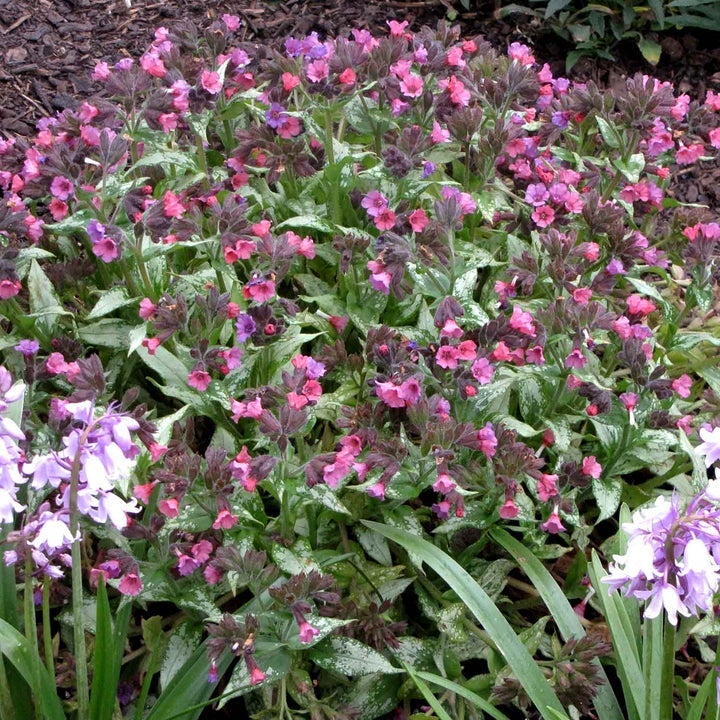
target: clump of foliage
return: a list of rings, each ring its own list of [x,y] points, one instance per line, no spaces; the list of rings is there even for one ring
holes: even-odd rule
[[[587,3],[570,0],[529,0],[529,3],[502,3],[497,12],[502,17],[518,14],[529,16],[546,25],[565,40],[574,43],[575,49],[568,53],[566,65],[567,71],[583,56],[597,56],[614,60],[613,47],[622,41],[633,41],[647,61],[654,65],[661,59],[662,47],[658,41],[658,33],[671,28],[679,29],[688,28],[720,32],[720,7],[715,0],[651,0],[645,5],[635,5],[624,0],[605,0],[599,3]],[[461,0],[462,6],[467,9],[471,4],[470,0]]]
[[[591,550],[609,558],[619,515],[671,492],[692,496],[706,485],[705,465],[693,449],[693,434],[717,415],[720,377],[715,366],[719,223],[707,207],[683,207],[667,193],[674,174],[720,148],[720,97],[710,92],[701,103],[641,74],[613,94],[555,77],[520,43],[500,54],[480,37],[464,39],[447,24],[414,32],[394,21],[383,38],[355,29],[347,39],[289,38],[281,48],[233,41],[240,19],[229,14],[206,30],[160,28],[144,56],[94,68],[100,95],[39,124],[36,137],[0,139],[2,356],[0,519],[3,523],[0,694],[3,717],[31,717],[34,696],[44,717],[198,718],[208,703],[236,703],[253,718],[405,718],[429,703],[438,717],[504,717],[518,707],[526,717],[621,716],[600,661],[612,650],[597,630],[606,607],[589,592]],[[694,616],[683,634],[699,674],[713,665]],[[697,686],[689,683],[670,705],[690,719]]]

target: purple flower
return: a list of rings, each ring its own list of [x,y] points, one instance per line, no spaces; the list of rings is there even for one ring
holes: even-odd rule
[[[33,355],[38,352],[40,346],[38,340],[23,339],[13,348],[18,352],[24,355],[22,356],[29,357]]]
[[[720,459],[720,427],[711,428],[708,424],[704,424],[700,429],[698,433],[703,442],[695,449],[698,453],[705,456],[706,467],[710,467],[715,462]]]
[[[255,333],[257,328],[254,320],[249,314],[243,313],[238,316],[236,322],[236,335],[238,342],[244,342],[250,338]]]
[[[678,497],[659,497],[654,504],[635,512],[632,522],[623,524],[623,529],[629,536],[626,554],[614,556],[608,575],[601,580],[609,586],[609,590],[622,589],[625,596],[647,601],[643,617],[654,618],[664,609],[671,624],[677,625],[678,615],[689,616],[711,611],[714,597],[720,587],[720,510],[716,503],[716,487],[711,484],[707,489],[693,498],[682,513],[679,507]]]
[[[265,113],[266,122],[269,127],[276,129],[280,125],[285,114],[285,108],[277,102],[273,102]]]

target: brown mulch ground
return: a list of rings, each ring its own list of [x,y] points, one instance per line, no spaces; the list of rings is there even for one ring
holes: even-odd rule
[[[540,62],[549,62],[555,75],[564,75],[565,58],[568,48],[541,24],[516,15],[504,21],[494,19],[496,0],[473,0],[467,12],[459,0],[239,0],[228,2],[221,0],[0,0],[0,134],[31,135],[38,118],[59,112],[96,90],[89,76],[94,64],[102,59],[113,63],[124,56],[138,57],[150,44],[155,28],[189,20],[203,27],[227,12],[240,15],[243,22],[243,39],[264,41],[317,31],[322,35],[347,34],[352,27],[367,28],[375,32],[384,31],[387,19],[408,19],[414,29],[424,24],[434,25],[454,12],[464,34],[482,34],[499,48],[517,40],[533,45]],[[631,43],[616,50],[617,62],[583,59],[573,68],[573,78],[592,81],[609,88],[622,77],[639,71],[672,81],[679,90],[702,100],[707,89],[720,90],[720,43],[717,35],[686,32],[663,35],[664,52],[660,65],[654,68],[645,63]],[[720,209],[720,163],[705,163],[701,169],[692,170],[679,177],[673,193],[682,201],[704,203]]]

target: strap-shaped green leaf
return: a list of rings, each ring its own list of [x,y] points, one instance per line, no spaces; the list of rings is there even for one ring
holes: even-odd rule
[[[41,715],[45,720],[66,720],[62,705],[56,693],[55,679],[50,677],[37,652],[36,648],[21,634],[7,622],[0,618],[0,653],[7,658],[28,683],[39,707]]]
[[[551,715],[549,708],[567,718],[563,707],[544,675],[517,635],[498,608],[475,580],[457,563],[440,549],[423,539],[397,528],[369,521],[362,521],[365,525],[412,552],[435,570],[463,601],[487,632],[527,694],[545,720],[555,719],[558,715]]]

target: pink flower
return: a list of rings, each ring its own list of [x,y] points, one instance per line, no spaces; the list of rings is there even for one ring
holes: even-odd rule
[[[18,294],[22,286],[19,280],[4,279],[0,281],[0,299],[8,299]]]
[[[633,294],[626,299],[629,313],[645,316],[657,309],[656,305],[650,301],[637,294]]]
[[[463,330],[456,322],[453,318],[448,318],[440,332],[440,338],[460,338],[463,334]]]
[[[455,369],[458,365],[458,355],[457,350],[454,346],[445,345],[438,348],[436,355],[436,362],[438,366],[447,369]]]
[[[369,496],[379,500],[384,501],[386,488],[385,484],[381,482],[378,482],[367,488],[366,492]]]
[[[581,305],[587,304],[592,296],[592,288],[577,288],[572,292],[574,301]]]
[[[597,462],[596,457],[591,455],[583,458],[582,467],[583,473],[595,479],[600,478],[602,471],[602,466]]]
[[[254,419],[258,419],[262,416],[263,410],[260,397],[248,402],[240,402],[234,399],[230,401],[230,408],[233,412],[232,418],[234,422],[238,423],[241,417]]]
[[[155,304],[148,298],[144,298],[140,301],[139,308],[139,315],[141,319],[148,320],[152,319],[155,314],[157,308]]]
[[[148,75],[159,78],[162,78],[166,75],[167,71],[162,59],[155,53],[147,53],[140,58],[140,64],[142,68]]]
[[[51,374],[61,374],[66,372],[68,366],[62,354],[58,352],[53,352],[47,358],[45,366],[46,371]]]
[[[422,388],[417,378],[411,377],[406,380],[398,386],[398,394],[405,402],[406,406],[416,405],[422,395]]]
[[[519,509],[515,503],[513,498],[508,498],[505,502],[499,509],[499,514],[501,518],[506,520],[513,519],[517,517],[519,513]]]
[[[672,387],[679,397],[684,398],[689,398],[693,380],[688,374],[684,374],[672,381]]]
[[[98,81],[103,81],[108,79],[110,75],[110,70],[109,66],[107,62],[101,61],[103,62],[98,62],[95,66],[91,76],[92,79]]]
[[[544,531],[552,534],[556,534],[562,532],[566,529],[563,525],[557,511],[558,509],[556,505],[549,517],[541,526]]]
[[[170,191],[166,191],[163,198],[163,210],[165,217],[178,219],[183,217],[185,213],[185,208],[177,195]]]
[[[106,236],[93,244],[92,250],[94,254],[106,263],[111,262],[119,257],[119,249],[117,241],[115,239]]]
[[[156,484],[154,481],[149,483],[141,484],[135,486],[133,490],[133,495],[147,505],[149,503],[152,492]]]
[[[513,306],[513,311],[509,323],[512,328],[523,334],[534,337],[536,333],[536,328],[533,322],[532,314],[522,311],[519,306]]]
[[[539,228],[546,228],[555,220],[555,211],[549,206],[543,205],[536,208],[531,217]]]
[[[135,573],[127,573],[121,580],[117,589],[124,595],[133,596],[138,596],[143,587],[142,582],[138,575]]]
[[[439,81],[438,86],[441,90],[447,90],[449,94],[452,103],[464,107],[468,106],[471,98],[471,93],[465,86],[463,82],[458,79],[455,75],[451,75],[450,78],[446,78]]]
[[[163,113],[158,116],[158,121],[162,129],[166,134],[176,129],[178,125],[178,118],[177,114],[173,113]]]
[[[231,15],[226,13],[222,15],[222,19],[225,24],[228,31],[233,32],[239,28],[240,24],[240,18],[236,15]]]
[[[339,74],[338,78],[339,82],[344,85],[354,85],[357,79],[357,75],[353,69],[348,67]]]
[[[400,88],[402,92],[406,97],[417,98],[422,95],[424,88],[424,83],[422,77],[413,73],[407,73],[400,82]]]
[[[445,61],[446,64],[452,67],[458,67],[460,68],[465,67],[466,64],[462,57],[463,53],[463,47],[456,46],[449,49],[446,54]]]
[[[513,60],[523,65],[528,66],[535,64],[535,59],[531,52],[529,47],[518,42],[513,42],[508,49],[508,56]]]
[[[471,368],[471,372],[476,381],[481,385],[485,385],[491,382],[494,372],[494,368],[486,357],[476,359]]]
[[[219,510],[219,512],[212,526],[216,530],[232,528],[238,521],[238,517],[234,515],[226,509]]]
[[[580,348],[576,347],[571,352],[565,359],[565,367],[578,369],[582,369],[587,363],[587,359]]]
[[[694,163],[702,157],[705,151],[704,145],[697,143],[686,146],[681,145],[676,154],[676,161],[678,165],[688,165]]]
[[[709,131],[708,135],[709,141],[712,147],[716,149],[720,149],[720,126]]]
[[[538,497],[542,502],[546,502],[556,495],[558,494],[557,482],[558,480],[558,475],[554,474],[547,474],[543,473],[538,483],[537,492],[538,490]]]
[[[384,402],[388,406],[392,408],[401,408],[406,406],[406,400],[401,396],[399,386],[389,381],[380,381],[375,383],[375,388],[378,398]]]
[[[376,217],[383,211],[388,208],[388,200],[382,193],[376,190],[372,190],[361,200],[361,205],[371,217]]]
[[[498,442],[492,425],[489,421],[485,426],[478,431],[477,436],[477,440],[479,444],[479,450],[489,459],[495,455]]]
[[[54,177],[50,186],[50,191],[52,195],[60,200],[65,201],[74,194],[74,186],[71,180],[63,176]]]
[[[405,31],[409,24],[408,21],[404,21],[400,22],[393,20],[388,20],[387,24],[390,30],[391,36],[396,37],[401,37],[404,35]]]
[[[200,78],[200,82],[203,88],[210,94],[218,94],[222,88],[222,83],[219,75],[217,72],[206,70],[202,70]]]
[[[317,83],[327,78],[329,74],[329,64],[327,60],[322,58],[309,62],[306,66],[306,77],[313,83]]]
[[[437,480],[433,485],[433,490],[440,493],[445,494],[449,493],[456,488],[456,483],[452,479],[447,473],[440,473]]]
[[[533,364],[539,366],[543,365],[545,362],[542,346],[538,345],[527,349],[525,356],[526,361],[530,364]]]
[[[252,280],[246,285],[242,289],[243,296],[247,299],[252,299],[259,303],[265,302],[271,299],[275,294],[276,286],[273,280],[261,278],[257,278]]]
[[[188,377],[188,384],[200,392],[205,392],[208,388],[211,382],[211,376],[206,371],[197,369],[191,372]]]
[[[444,143],[449,141],[450,137],[449,130],[445,129],[435,120],[433,123],[433,129],[430,135],[430,139],[435,143]]]
[[[418,209],[409,214],[408,220],[414,232],[419,233],[423,231],[427,226],[429,222],[428,216],[423,209]]]
[[[300,84],[301,80],[299,77],[289,72],[284,72],[281,77],[281,80],[283,85],[283,89],[287,92],[291,91]]]
[[[394,212],[387,207],[379,212],[377,216],[374,219],[374,224],[378,230],[384,231],[392,229],[395,225],[396,217]]]

